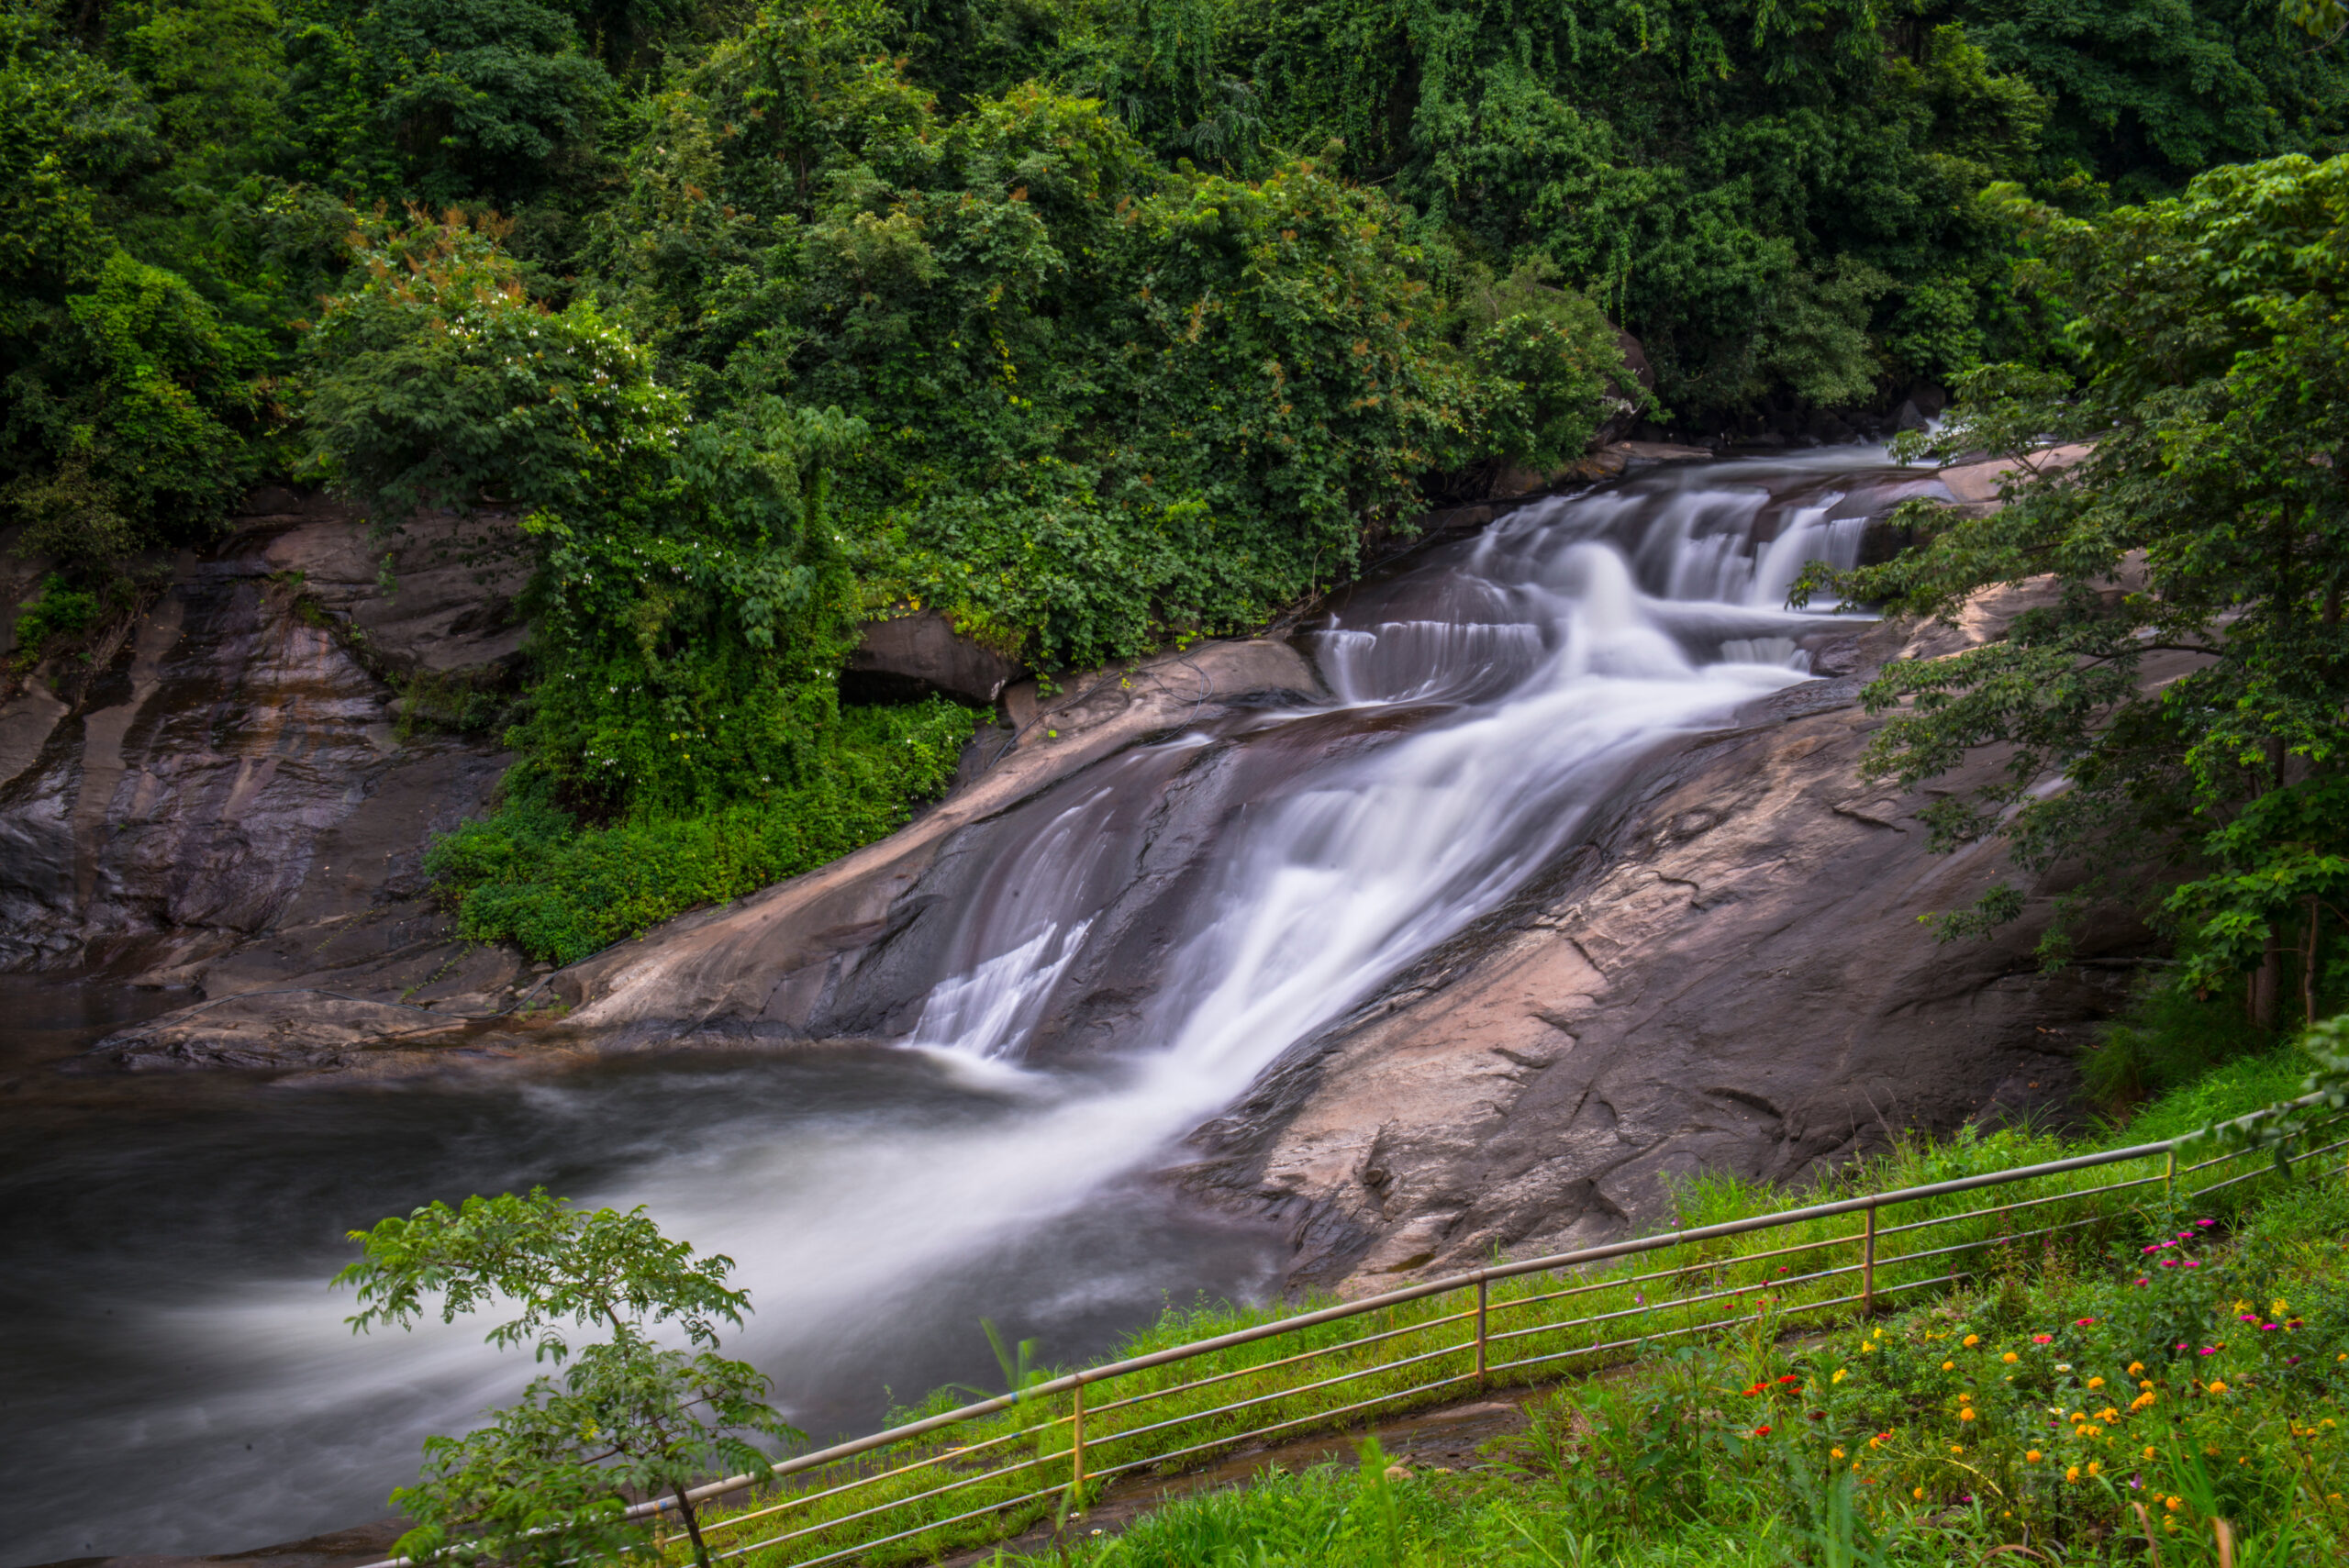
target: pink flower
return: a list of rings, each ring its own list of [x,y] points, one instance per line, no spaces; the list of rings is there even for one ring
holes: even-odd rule
[[[2189,1269],[2199,1267],[2199,1261],[2189,1259],[2183,1262],[2183,1266]]]
[[[2203,1347],[2198,1353],[2203,1356],[2207,1356],[2217,1352],[2215,1347]]]
[[[2092,1318],[2084,1318],[2075,1321],[2075,1326],[2083,1327],[2091,1326],[2096,1320]]]
[[[2032,1336],[2032,1343],[2044,1345],[2052,1342],[2053,1336],[2043,1334]]]
[[[2215,1220],[2205,1218],[2194,1222],[2197,1228],[2207,1229],[2215,1226]]]

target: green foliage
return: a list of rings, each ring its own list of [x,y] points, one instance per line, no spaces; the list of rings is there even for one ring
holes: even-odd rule
[[[430,851],[427,863],[440,886],[459,898],[459,929],[468,940],[512,941],[534,957],[570,963],[691,906],[728,901],[830,861],[903,825],[913,804],[941,794],[978,717],[968,709],[934,699],[905,707],[852,708],[802,756],[806,785],[760,784],[758,798],[687,816],[653,816],[590,828],[522,788],[492,817],[462,824]]]
[[[582,50],[571,13],[529,0],[372,0],[328,6],[291,40],[292,104],[303,142],[304,172],[334,187],[368,196],[412,199],[437,206],[473,199],[506,204],[540,193],[552,179],[593,162],[596,131],[616,91],[605,67]]]
[[[2105,1102],[2132,1102],[2195,1082],[2221,1062],[2258,1053],[2275,1045],[2275,1036],[2252,1023],[2236,995],[2197,995],[2190,983],[2168,975],[2143,995],[2122,1018],[2105,1027],[2101,1038],[2082,1062],[2083,1075],[2091,1093]]]
[[[1865,693],[1871,709],[1892,712],[1865,765],[1912,787],[1991,743],[2011,747],[1993,784],[1940,802],[1927,815],[1943,848],[2003,831],[2026,870],[2093,850],[2108,863],[2144,866],[2186,851],[2215,859],[2219,873],[2178,892],[2168,909],[2203,941],[2190,983],[2200,987],[2278,940],[2280,912],[2332,895],[2342,868],[2335,844],[2349,655],[2339,611],[2349,579],[2349,505],[2336,474],[2349,459],[2340,413],[2349,377],[2339,332],[2349,162],[2290,158],[2201,175],[2183,196],[2081,221],[2004,190],[1994,197],[2040,250],[2033,283],[2072,314],[2079,377],[2009,365],[1972,373],[1946,442],[2016,457],[2007,506],[1986,517],[1925,515],[1930,541],[1890,563],[1846,575],[1843,590],[1898,613],[1944,617],[1987,584],[2040,585],[1998,641],[1949,658],[1889,665]],[[2040,450],[2049,438],[2074,442],[2072,467],[2049,462]]]
[[[257,471],[256,454],[247,439],[255,411],[250,378],[265,356],[251,334],[227,324],[183,278],[116,251],[104,261],[88,293],[69,295],[37,361],[7,376],[10,412],[0,424],[0,442],[40,451],[52,466],[20,477],[6,494],[28,521],[23,548],[93,568],[160,542],[199,539],[224,516],[229,500]]]
[[[139,550],[204,539],[240,487],[271,472],[328,478],[395,528],[419,506],[482,514],[481,544],[534,559],[532,671],[510,714],[523,759],[502,824],[441,858],[468,928],[565,954],[883,829],[941,781],[957,713],[843,716],[830,686],[862,619],[917,606],[1042,669],[1135,654],[1181,636],[1248,628],[1354,569],[1362,541],[1505,466],[1554,471],[1631,398],[1611,325],[1641,338],[1659,377],[1647,414],[1702,432],[1793,406],[1889,406],[1909,384],[2012,361],[2036,375],[2083,371],[2113,328],[2054,278],[2078,251],[2054,218],[2020,228],[1975,195],[2003,180],[2050,212],[2095,217],[2108,195],[2169,193],[2214,161],[2329,149],[2349,126],[2349,75],[2263,0],[2109,0],[2061,8],[2001,1],[1631,0],[1064,4],[1060,0],[782,0],[738,9],[630,0],[0,0],[0,503],[83,583]],[[2231,962],[2331,884],[2320,834],[2305,864],[2226,846],[2223,886],[2177,914]],[[601,834],[653,834],[676,873],[631,876],[616,900]],[[2019,289],[2012,262],[2043,253],[2049,272]]]
[[[95,592],[74,589],[62,574],[51,573],[44,579],[41,591],[36,597],[21,604],[12,629],[18,660],[35,657],[51,637],[72,635],[89,628],[100,615],[100,596]]]
[[[464,827],[433,851],[429,862],[470,935],[569,962],[697,902],[728,899],[845,852],[902,823],[909,805],[943,786],[974,717],[943,702],[844,716],[834,676],[853,643],[862,597],[827,506],[828,470],[853,454],[865,433],[859,421],[764,396],[743,399],[725,420],[695,420],[679,395],[652,379],[651,356],[582,299],[557,313],[529,301],[491,227],[420,218],[363,237],[352,288],[330,302],[310,343],[318,362],[309,422],[316,461],[343,486],[391,517],[422,506],[507,507],[523,515],[505,547],[529,550],[539,566],[529,598],[537,685],[508,740],[525,754],[499,816]]]
[[[453,213],[443,222],[413,211],[406,226],[371,222],[353,236],[354,275],[349,286],[328,300],[304,348],[314,367],[304,419],[311,457],[327,478],[391,523],[421,506],[470,511],[484,506],[572,508],[601,505],[649,484],[678,435],[685,410],[676,395],[652,382],[646,355],[584,300],[556,313],[526,296],[512,260],[497,246],[506,226]]]
[[[428,1438],[423,1480],[395,1491],[392,1502],[417,1522],[395,1549],[404,1556],[468,1564],[553,1564],[645,1549],[649,1526],[623,1518],[630,1496],[673,1494],[703,1568],[710,1562],[684,1488],[716,1473],[768,1462],[740,1431],[787,1440],[801,1436],[763,1401],[769,1381],[751,1366],[716,1356],[718,1322],[740,1324],[748,1294],[725,1284],[732,1261],[663,1236],[642,1210],[583,1212],[537,1188],[525,1195],[471,1196],[454,1210],[440,1201],[350,1235],[364,1254],[336,1275],[334,1284],[354,1286],[361,1310],[348,1320],[358,1332],[381,1325],[413,1327],[437,1295],[443,1322],[485,1308],[518,1312],[487,1336],[501,1348],[531,1342],[537,1359],[569,1362],[561,1379],[536,1378],[517,1405],[494,1413],[491,1424],[462,1438]],[[703,1351],[692,1355],[653,1344],[647,1326],[673,1322]],[[573,1351],[563,1323],[610,1335]]]

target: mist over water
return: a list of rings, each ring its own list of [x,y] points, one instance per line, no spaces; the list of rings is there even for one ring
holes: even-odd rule
[[[423,1201],[542,1184],[589,1203],[647,1204],[666,1230],[734,1257],[758,1313],[727,1348],[771,1371],[795,1419],[818,1438],[878,1425],[896,1398],[993,1374],[977,1318],[990,1315],[1061,1362],[1102,1351],[1170,1300],[1266,1295],[1281,1277],[1280,1240],[1189,1212],[1147,1174],[1280,1057],[1510,895],[1558,852],[1659,744],[1721,724],[1753,697],[1810,678],[1804,642],[1830,623],[1779,607],[1807,560],[1853,561],[1863,523],[1832,514],[1878,453],[1850,449],[1800,463],[1712,464],[1531,507],[1350,593],[1302,639],[1334,696],[1319,708],[1231,713],[1101,763],[1016,811],[954,912],[948,968],[902,1045],[622,1064],[520,1087],[252,1091],[174,1120],[148,1097],[134,1119],[66,1118],[0,1161],[11,1260],[0,1289],[0,1445],[15,1563],[102,1551],[229,1551],[378,1517],[429,1432],[460,1430],[529,1378],[527,1360],[487,1352],[477,1324],[352,1340],[322,1282],[348,1254],[340,1232]],[[1171,892],[1177,940],[1123,1054],[1030,1057],[1030,1040],[1125,884],[1158,795],[1224,749],[1286,746],[1299,758],[1230,817],[1201,876]]]

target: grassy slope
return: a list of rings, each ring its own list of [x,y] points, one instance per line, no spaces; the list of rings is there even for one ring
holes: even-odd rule
[[[1053,1562],[1158,1564],[1620,1564],[1976,1562],[2011,1545],[2054,1562],[2220,1562],[2218,1519],[2226,1519],[2237,1564],[2349,1561],[2349,1462],[2340,1425],[2349,1387],[2349,1186],[2336,1166],[2323,1177],[2246,1182],[2208,1204],[2143,1211],[2136,1222],[2164,1251],[2121,1240],[2104,1252],[2015,1248],[1967,1289],[1877,1323],[1789,1340],[1767,1318],[1707,1342],[1644,1356],[1629,1378],[1562,1387],[1537,1405],[1530,1432],[1489,1446],[1491,1464],[1477,1473],[1392,1478],[1374,1448],[1359,1468],[1329,1466],[1167,1506],[1117,1540],[1085,1540]],[[2222,1067],[2160,1101],[2126,1130],[2128,1141],[2152,1141],[2252,1107],[2296,1086],[2299,1067],[2282,1052]]]
[[[1647,1255],[1604,1274],[1518,1279],[1493,1289],[1494,1382],[1524,1385],[1622,1361],[1627,1351],[1589,1348],[1654,1335],[1624,1394],[1563,1394],[1513,1476],[1417,1481],[1400,1491],[1322,1472],[1168,1507],[1116,1545],[1087,1548],[1159,1562],[1563,1562],[1581,1538],[1607,1539],[1608,1562],[1718,1561],[1727,1540],[1773,1562],[1809,1560],[1798,1529],[1810,1506],[1909,1530],[1920,1561],[1943,1561],[1950,1529],[2046,1547],[2052,1530],[2071,1551],[2128,1511],[2097,1474],[2067,1484],[2050,1455],[2105,1455],[2123,1426],[2029,1453],[2031,1399],[2088,1400],[2090,1374],[2119,1394],[2127,1363],[2185,1338],[2243,1292],[2331,1302],[2329,1241],[2349,1220],[2337,1178],[2321,1204],[2260,1176],[2212,1195],[2192,1214],[2249,1260],[2153,1274],[2142,1290],[2113,1275],[2111,1259],[2133,1259],[2149,1228],[2179,1228],[2159,1211],[2159,1184],[2089,1198],[2065,1196],[2146,1171],[2085,1171],[1902,1210],[1902,1223],[1995,1202],[2054,1199],[2025,1218],[1958,1220],[1887,1242],[1879,1254],[1880,1290],[1946,1273],[1950,1258],[1903,1264],[1899,1252],[1970,1242],[1974,1276],[1958,1294],[1922,1290],[1864,1353],[1848,1327],[1794,1362],[1777,1348],[1788,1330],[1849,1322],[1848,1308],[1805,1310],[1851,1291],[1850,1276],[1808,1281],[1808,1272],[1853,1258],[1849,1218]],[[1452,1377],[1459,1381],[1403,1401],[1427,1404],[1471,1391],[1462,1297],[1424,1300],[1120,1379],[1088,1392],[1088,1476],[1126,1465],[1145,1475],[1178,1449],[1207,1456],[1277,1420],[1298,1431],[1346,1428],[1341,1407]],[[1014,1499],[1067,1483],[1069,1401],[1063,1396],[953,1434],[965,1447],[950,1471],[923,1470],[772,1512],[781,1496],[758,1499],[759,1519],[719,1538],[733,1548],[902,1498],[915,1510],[793,1542],[802,1555],[900,1529],[924,1517],[943,1527],[876,1551],[868,1562],[912,1562],[1049,1517],[1052,1503]],[[2073,1142],[2017,1129],[1905,1150],[1843,1174],[1837,1190],[1893,1189],[2176,1135],[2289,1094],[2304,1068],[2288,1051],[2226,1064],[2157,1101],[2123,1130]],[[2287,1403],[2333,1397],[2309,1372],[2266,1368],[2262,1350],[2279,1331],[2164,1368],[2159,1425],[2193,1407],[2193,1438],[2242,1405],[2245,1432],[2269,1436]],[[1226,1332],[1319,1304],[1172,1310],[1125,1347],[1130,1355]],[[1683,1220],[1698,1225],[1818,1200],[1718,1180],[1683,1193]],[[2030,1360],[1969,1385],[1931,1359],[1968,1332]],[[1938,1451],[1961,1426],[2013,1439],[1996,1452],[1998,1485],[1964,1482],[1982,1462]],[[1827,1451],[1888,1431],[1891,1441],[1865,1452],[1876,1470],[1827,1489]],[[1572,1412],[1590,1398],[1634,1401],[1610,1451]],[[2195,1405],[2188,1380],[2217,1365],[2251,1395],[2233,1405]],[[2298,1303],[2297,1347],[2347,1332],[2342,1315]],[[2197,1507],[2181,1474],[2160,1483],[2185,1518]],[[2157,1329],[2144,1303],[2198,1290],[2210,1299],[2170,1302]],[[1750,1400],[1738,1393],[1765,1375],[1798,1379]],[[2086,1217],[2091,1224],[2037,1240],[2020,1233]],[[999,1502],[1008,1511],[950,1526],[941,1521]],[[1311,1373],[1267,1364],[1312,1351]],[[1979,1411],[1973,1427],[1957,1415],[1961,1386]],[[1334,1535],[1298,1537],[1289,1524],[1307,1518]],[[1599,1330],[1554,1325],[1619,1313]],[[798,1483],[812,1492],[849,1479],[833,1473]],[[2263,1461],[2263,1498],[2285,1485]],[[2206,1173],[2204,1182],[2257,1165],[2248,1160]],[[2029,1344],[2032,1331],[2060,1335],[2052,1349]],[[1756,1420],[1764,1404],[1798,1418]],[[1299,1383],[1369,1374],[1300,1392]],[[2217,1440],[2232,1462],[2240,1435]]]

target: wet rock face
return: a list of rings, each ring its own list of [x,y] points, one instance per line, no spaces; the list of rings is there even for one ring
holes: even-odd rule
[[[0,965],[15,969],[107,970],[135,984],[200,986],[214,995],[439,947],[445,923],[422,902],[421,856],[430,835],[481,806],[505,763],[491,747],[456,738],[400,732],[387,680],[406,672],[493,668],[511,655],[519,634],[491,609],[521,576],[511,562],[486,573],[437,561],[453,528],[425,523],[390,544],[371,543],[364,525],[341,511],[269,493],[216,550],[181,554],[163,589],[97,668],[52,684],[44,670],[0,710]]]
[[[2071,968],[2043,974],[2032,952],[2068,881],[2057,875],[2030,886],[2028,914],[1987,941],[1941,942],[1918,917],[1966,905],[2011,869],[1995,843],[1947,857],[1927,855],[1918,813],[1936,796],[1987,779],[1996,758],[1914,795],[1861,782],[1857,763],[1876,721],[1850,703],[1856,682],[1836,680],[1780,694],[1748,715],[1745,728],[1660,759],[1623,807],[1561,858],[1549,877],[1287,1062],[1194,1140],[1201,1157],[1183,1179],[1210,1199],[1286,1220],[1298,1247],[1291,1284],[1376,1290],[1402,1276],[1471,1269],[1496,1249],[1524,1258],[1589,1245],[1670,1218],[1674,1183],[1708,1172],[1768,1183],[1802,1183],[1902,1136],[2065,1107],[2077,1086],[2076,1052],[2089,1023],[2117,1011],[2151,933],[2118,908],[2092,915]]]

